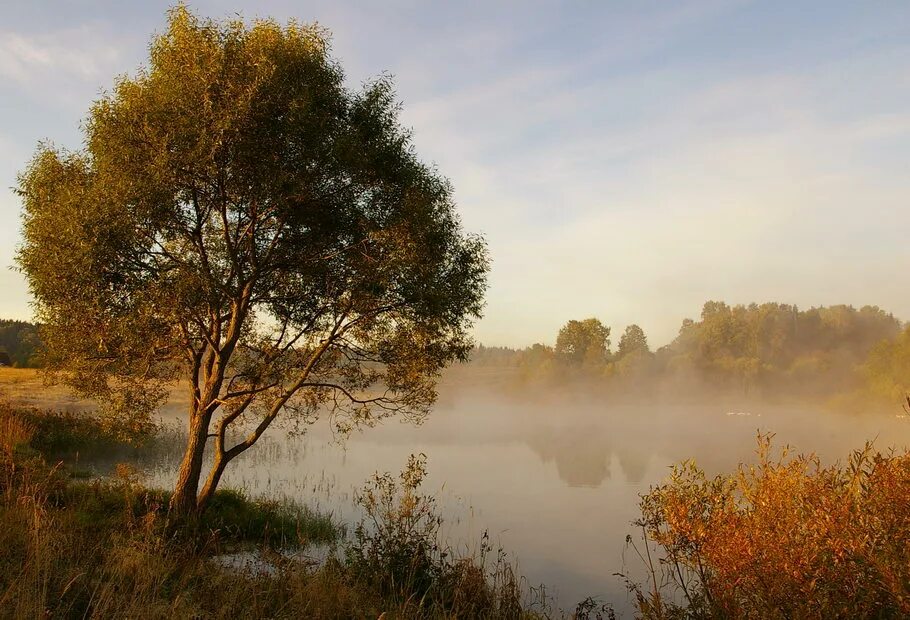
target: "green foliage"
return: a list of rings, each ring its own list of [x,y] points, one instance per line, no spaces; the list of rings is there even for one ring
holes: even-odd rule
[[[678,337],[662,354],[667,363],[677,368],[690,368],[710,382],[737,386],[745,392],[767,389],[815,394],[831,390],[832,385],[842,389],[859,380],[855,370],[876,342],[897,335],[900,324],[893,316],[874,306],[865,306],[858,310],[850,306],[831,306],[800,311],[794,306],[772,303],[731,307],[721,302],[706,302],[699,322],[685,321]]]
[[[375,474],[370,482],[359,493],[357,501],[366,514],[366,519],[355,528],[353,542],[347,551],[350,564],[365,577],[374,577],[376,587],[388,594],[408,583],[419,597],[424,597],[440,576],[436,559],[439,549],[437,539],[442,518],[435,512],[435,498],[418,493],[426,473],[426,457],[411,455],[407,465],[400,475],[400,486],[389,473]]]
[[[336,540],[341,535],[341,528],[327,515],[317,513],[305,506],[300,506],[288,501],[254,500],[239,491],[231,489],[222,489],[215,493],[205,513],[201,516],[198,526],[204,531],[217,533],[221,540],[253,541],[287,549],[312,543],[327,543]]]
[[[0,366],[33,367],[39,366],[41,361],[39,355],[40,340],[37,326],[28,322],[0,319]]]
[[[129,430],[120,426],[112,427],[102,418],[88,414],[46,410],[19,408],[14,413],[34,430],[30,445],[49,459],[61,458],[79,453],[100,455],[121,452],[124,448],[139,445],[151,438],[153,427]]]
[[[268,544],[275,529],[272,511],[253,517],[260,506],[234,497],[218,504],[220,512],[212,518],[242,517],[241,522],[213,532],[204,528],[167,537],[161,510],[167,503],[166,494],[142,488],[125,468],[115,480],[59,485],[40,461],[17,462],[20,473],[17,485],[6,489],[0,504],[0,547],[0,601],[5,617],[131,617],[154,618],[187,617],[326,617],[343,618],[383,607],[370,592],[356,590],[343,576],[330,572],[313,576],[307,566],[292,564],[264,548],[261,553],[282,567],[272,575],[228,568],[210,559],[224,541],[241,540]],[[257,527],[256,523],[270,523],[268,528]],[[11,465],[4,462],[2,472]]]
[[[636,324],[627,326],[621,337],[618,347],[618,357],[621,358],[631,354],[645,354],[650,352],[646,336],[642,328]]]
[[[700,320],[685,319],[675,340],[652,354],[644,331],[634,323],[624,330],[615,356],[609,353],[609,329],[596,319],[569,321],[560,331],[554,348],[539,343],[522,350],[498,349],[495,356],[483,351],[484,365],[518,366],[524,380],[586,378],[617,390],[683,393],[704,393],[706,389],[743,395],[832,399],[836,395],[861,394],[865,399],[869,392],[892,400],[903,398],[910,387],[910,336],[900,336],[901,321],[875,306],[854,307],[841,305],[800,310],[792,305],[773,303],[730,306],[720,301],[705,302]]]
[[[504,366],[517,366],[519,363],[517,350],[507,347],[486,346],[479,344],[473,348],[470,354],[469,360],[472,365],[484,367],[489,366],[501,367]]]
[[[178,479],[177,508],[194,509],[203,446],[213,436],[215,459],[198,507],[204,507],[228,462],[250,447],[280,414],[305,425],[327,410],[341,433],[396,413],[420,419],[434,402],[436,375],[449,362],[465,358],[471,347],[469,329],[481,311],[489,262],[484,240],[462,230],[448,181],[416,156],[409,132],[397,122],[398,106],[390,79],[381,77],[355,92],[346,88],[341,67],[330,55],[327,33],[319,27],[267,20],[222,22],[198,18],[182,5],[170,10],[167,29],[152,41],[149,62],[95,102],[85,123],[85,151],[68,154],[43,144],[19,180],[25,238],[17,260],[27,276],[43,331],[47,362],[84,395],[100,399],[111,412],[142,420],[168,395],[165,386],[177,378],[188,379],[192,389],[191,434]],[[225,445],[228,427],[247,419],[256,430],[235,446]]]
[[[610,328],[605,326],[597,318],[591,318],[580,321],[572,320],[560,329],[554,349],[554,353],[559,361],[570,366],[593,368],[602,367],[608,359],[610,343]]]

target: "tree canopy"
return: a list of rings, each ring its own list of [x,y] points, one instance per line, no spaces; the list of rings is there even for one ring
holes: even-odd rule
[[[149,65],[123,78],[92,107],[85,125],[85,151],[66,152],[44,144],[20,178],[19,190],[24,202],[24,242],[17,257],[34,294],[50,366],[63,372],[78,390],[107,402],[111,411],[128,411],[132,419],[146,415],[163,400],[165,383],[188,378],[191,392],[190,439],[178,479],[174,507],[204,507],[227,462],[251,446],[279,415],[305,423],[327,410],[341,432],[395,413],[421,418],[433,404],[438,370],[470,351],[469,327],[481,312],[489,260],[483,239],[463,232],[447,180],[415,154],[410,133],[397,122],[398,107],[390,80],[384,76],[353,92],[345,87],[342,67],[330,56],[326,32],[316,26],[200,19],[181,6],[170,11],[167,30],[151,42]],[[196,502],[204,444],[213,442],[214,464]],[[253,431],[231,446],[227,429],[246,419]]]
[[[732,379],[748,389],[767,385],[804,392],[830,390],[832,385],[843,386],[857,379],[856,367],[861,364],[877,342],[897,336],[901,323],[892,315],[875,306],[864,306],[858,309],[851,306],[838,305],[800,310],[794,305],[772,303],[731,306],[717,301],[704,304],[701,321],[684,322],[677,338],[663,353],[669,363],[677,367],[690,367],[712,382]]]
[[[562,327],[558,334],[554,351],[557,357],[569,364],[579,366],[597,366],[607,361],[609,353],[610,339],[609,341],[610,328],[605,326],[597,318],[590,318],[583,320],[571,320]]]
[[[8,320],[0,320],[0,364],[5,365],[23,367],[32,367],[40,364],[38,349],[40,345],[37,326],[26,321]]]
[[[896,338],[881,340],[871,351],[862,369],[874,394],[893,400],[905,400],[910,394],[910,327],[906,327]]]
[[[901,329],[901,321],[876,306],[855,307],[839,305],[802,310],[791,304],[768,303],[731,306],[721,301],[706,301],[699,320],[684,319],[676,339],[652,353],[644,330],[636,324],[628,325],[622,333],[616,353],[609,352],[609,328],[598,319],[570,320],[558,331],[555,348],[538,343],[522,350],[499,349],[494,361],[501,365],[519,367],[522,380],[554,379],[561,382],[567,379],[600,380],[606,386],[637,391],[647,388],[649,393],[667,389],[675,395],[702,394],[706,389],[784,397],[870,396],[870,392],[893,400],[910,390],[906,374],[910,338]],[[861,400],[842,399],[848,406]],[[488,366],[494,358],[483,353]]]
[[[635,354],[648,353],[650,350],[647,342],[647,338],[642,328],[636,324],[632,324],[627,326],[620,339],[618,347],[618,356],[621,358],[631,354]]]

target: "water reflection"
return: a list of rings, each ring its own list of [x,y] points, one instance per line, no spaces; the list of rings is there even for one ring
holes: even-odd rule
[[[592,593],[613,601],[620,609],[628,608],[628,598],[615,573],[626,568],[635,574],[640,566],[623,564],[624,539],[637,515],[638,494],[667,477],[669,465],[691,457],[710,473],[730,470],[736,463],[753,458],[756,431],[777,433],[777,443],[787,442],[804,451],[816,451],[825,459],[841,458],[873,437],[879,447],[910,445],[910,423],[889,414],[849,418],[805,409],[704,406],[611,405],[579,395],[515,400],[489,392],[463,390],[446,395],[427,422],[417,427],[392,421],[354,436],[339,445],[327,424],[316,424],[304,438],[288,437],[277,428],[235,462],[225,474],[224,484],[258,495],[291,499],[331,511],[345,521],[359,517],[350,496],[375,471],[399,471],[411,453],[426,452],[430,471],[426,490],[436,493],[447,522],[449,541],[470,548],[485,530],[514,555],[531,583],[546,583],[566,607]],[[170,486],[179,454],[179,440],[145,464],[152,485]],[[179,420],[179,402],[166,417]],[[753,412],[748,416],[727,416],[730,410]]]
[[[650,455],[627,441],[622,448],[612,445],[615,435],[603,427],[582,424],[574,427],[564,428],[543,428],[531,430],[525,439],[528,445],[538,456],[543,464],[554,463],[560,479],[570,487],[598,487],[611,477],[611,465],[615,460],[619,467],[618,474],[623,482],[639,485],[646,476]]]

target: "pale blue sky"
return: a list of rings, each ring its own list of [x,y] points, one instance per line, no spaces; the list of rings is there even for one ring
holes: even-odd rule
[[[393,73],[404,107],[403,122],[413,128],[418,152],[452,179],[466,228],[486,234],[494,261],[486,315],[475,331],[484,343],[518,345],[551,340],[567,319],[597,316],[618,332],[631,321],[642,325],[656,346],[671,340],[683,318],[697,316],[706,298],[740,302],[775,300],[805,306],[837,303],[876,304],[910,319],[910,203],[910,2],[354,2],[210,1],[189,3],[200,14],[318,21],[334,33],[334,54],[344,63],[352,86],[383,71]],[[22,1],[0,1],[0,291],[0,317],[29,318],[28,295],[22,276],[8,269],[19,235],[19,203],[9,189],[40,139],[73,148],[81,145],[78,124],[102,88],[143,62],[151,32],[162,30],[168,2]]]

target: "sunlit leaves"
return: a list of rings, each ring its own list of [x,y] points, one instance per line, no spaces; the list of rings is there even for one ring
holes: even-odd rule
[[[696,586],[687,585],[687,597],[705,605],[705,614],[733,618],[800,617],[895,617],[910,614],[910,513],[906,499],[910,494],[910,456],[875,453],[870,447],[852,454],[844,465],[823,466],[815,456],[792,456],[785,450],[775,457],[768,437],[760,437],[757,464],[740,467],[735,474],[710,478],[691,461],[675,467],[670,479],[641,498],[642,524],[649,538],[660,545],[677,584],[682,588],[688,574],[696,578]]]
[[[398,413],[419,419],[433,403],[435,375],[450,361],[464,358],[471,345],[468,330],[481,311],[489,264],[484,241],[461,230],[448,180],[416,156],[409,132],[398,123],[399,106],[390,80],[385,75],[354,92],[346,87],[341,67],[329,54],[328,33],[314,25],[202,20],[181,5],[170,11],[167,29],[152,41],[148,66],[118,80],[92,107],[84,126],[86,150],[72,155],[43,146],[20,179],[26,237],[18,259],[30,282],[53,367],[65,372],[83,391],[136,413],[156,406],[161,385],[179,375],[190,380],[193,396],[191,418],[205,425],[220,408],[224,425],[249,418],[263,429],[281,412],[310,422],[323,407],[331,410],[341,431]]]

